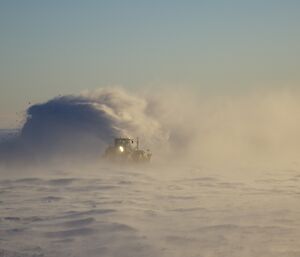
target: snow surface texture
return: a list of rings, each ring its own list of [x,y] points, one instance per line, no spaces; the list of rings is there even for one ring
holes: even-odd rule
[[[197,257],[300,257],[300,217],[300,176],[299,161],[300,145],[299,94],[292,92],[276,92],[233,97],[198,99],[184,93],[161,92],[157,95],[136,96],[119,89],[106,89],[95,92],[88,92],[78,96],[63,96],[29,107],[26,121],[19,133],[1,136],[0,149],[0,257],[65,257],[69,256],[134,257],[152,256]],[[114,136],[139,136],[143,145],[153,150],[153,161],[149,166],[123,167],[119,165],[111,166],[102,162],[100,156]]]
[[[300,170],[265,171],[260,170],[246,178],[236,174],[224,175],[224,170],[216,171],[198,168],[178,167],[173,169],[153,167],[124,168],[99,166],[98,168],[90,168],[51,170],[16,178],[4,179],[0,180],[0,257],[45,256],[49,257],[86,256],[117,257],[168,256],[227,257],[300,257],[300,209],[299,205],[300,195],[299,187],[300,177]]]

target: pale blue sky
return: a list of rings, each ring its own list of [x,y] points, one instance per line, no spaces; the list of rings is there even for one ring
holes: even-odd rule
[[[300,1],[294,0],[281,1],[277,0],[218,0],[197,1],[155,0],[151,1],[109,0],[83,0],[79,1],[55,0],[0,0],[0,127],[12,127],[18,117],[15,113],[25,108],[28,102],[42,101],[59,94],[77,93],[85,89],[92,89],[108,85],[122,85],[129,88],[157,88],[162,85],[181,87],[201,91],[213,91],[221,94],[227,91],[236,91],[263,86],[270,87],[291,86],[298,87],[300,80]]]

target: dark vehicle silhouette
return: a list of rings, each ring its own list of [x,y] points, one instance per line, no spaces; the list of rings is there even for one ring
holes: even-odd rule
[[[135,162],[133,163],[149,162],[152,156],[152,154],[149,149],[145,150],[140,149],[139,146],[139,139],[137,138],[136,140],[129,138],[115,138],[114,141],[114,145],[110,146],[106,149],[104,157],[109,160],[112,161]]]

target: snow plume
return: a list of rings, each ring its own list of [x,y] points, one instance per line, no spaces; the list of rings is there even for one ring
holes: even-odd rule
[[[142,140],[143,144],[150,147],[156,142],[161,142],[167,139],[167,134],[162,128],[158,121],[148,112],[148,101],[144,98],[129,94],[123,90],[119,89],[101,89],[93,92],[86,92],[80,95],[71,95],[54,98],[45,103],[37,104],[30,107],[27,111],[27,119],[18,136],[5,142],[0,145],[0,155],[2,160],[19,157],[42,160],[60,156],[62,158],[79,156],[84,157],[98,157],[102,155],[106,146],[112,143],[114,137],[124,136],[125,137],[135,137],[139,136]]]
[[[297,163],[299,159],[300,147],[300,106],[299,101],[300,91],[292,88],[274,89],[267,88],[254,91],[245,91],[237,93],[224,93],[220,95],[206,94],[198,94],[191,90],[181,90],[160,92],[158,97],[152,96],[153,102],[151,112],[169,134],[167,148],[172,162],[180,159],[192,164],[222,167],[235,165],[239,167],[252,165],[275,166]]]
[[[300,106],[299,101],[300,93],[297,89],[286,88],[282,89],[263,89],[250,92],[242,92],[234,94],[192,96],[187,94],[185,100],[182,93],[175,102],[188,104],[181,109],[181,121],[176,124],[175,116],[168,119],[174,123],[170,127],[170,138],[172,142],[182,139],[187,144],[184,151],[185,155],[185,159],[189,159],[191,163],[198,163],[221,166],[228,165],[248,166],[251,165],[271,165],[272,167],[280,165],[286,166],[294,163],[296,166],[299,159],[300,147]]]
[[[187,161],[191,164],[211,164],[216,165],[249,164],[287,162],[291,163],[299,159],[300,147],[300,118],[299,92],[291,90],[263,91],[217,96],[200,95],[193,92],[163,89],[156,93],[131,94],[121,89],[113,89],[109,88],[92,91],[88,91],[79,95],[70,95],[55,98],[47,102],[31,106],[27,111],[27,119],[19,135],[4,142],[0,143],[0,160],[19,159],[42,160],[52,158],[60,158],[66,160],[70,157],[81,161],[85,158],[100,158],[108,144],[112,144],[113,138],[121,136],[132,137],[139,137],[144,148],[150,148],[153,153],[153,162],[159,159],[171,163],[180,160]]]

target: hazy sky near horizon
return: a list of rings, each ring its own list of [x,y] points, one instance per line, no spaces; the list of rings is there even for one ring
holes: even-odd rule
[[[259,87],[298,87],[300,80],[300,14],[300,1],[294,0],[256,0],[246,1],[240,0],[186,1],[168,0],[155,1],[75,0],[53,0],[49,1],[39,0],[0,0],[0,127],[14,127],[20,115],[15,113],[24,110],[29,102],[43,101],[59,94],[76,93],[86,89],[92,89],[109,85],[122,85],[126,88],[135,89],[140,88],[157,90],[158,86],[183,87],[193,90],[212,91],[222,94],[227,91],[237,91]]]

